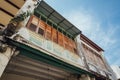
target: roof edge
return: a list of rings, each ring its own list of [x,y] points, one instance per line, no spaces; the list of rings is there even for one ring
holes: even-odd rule
[[[104,50],[91,40],[84,35],[85,34],[80,34],[80,39],[82,40],[89,45],[95,49],[100,52],[100,51],[104,51]]]

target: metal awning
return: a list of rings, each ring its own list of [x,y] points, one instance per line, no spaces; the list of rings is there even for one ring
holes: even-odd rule
[[[47,18],[48,19],[52,20],[53,22],[57,24],[57,26],[58,26],[65,31],[71,35],[73,36],[71,37],[74,37],[79,34],[81,33],[81,31],[66,19],[62,16],[50,6],[45,2],[43,1],[41,1],[37,8],[35,10],[36,12],[44,14]]]

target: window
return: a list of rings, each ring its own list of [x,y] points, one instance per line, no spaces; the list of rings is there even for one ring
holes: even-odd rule
[[[38,33],[39,34],[43,36],[44,36],[44,35],[46,24],[46,23],[41,20],[39,22],[38,28],[39,26]]]
[[[28,28],[32,31],[36,31],[37,27],[37,26],[31,23],[29,27]]]
[[[40,28],[38,30],[38,34],[42,35],[43,37],[44,33],[44,30]]]
[[[33,25],[38,25],[38,24],[39,21],[37,17],[33,16],[32,15],[32,19],[31,23],[35,24]]]
[[[38,23],[38,18],[34,16],[31,16],[29,21],[27,25],[28,28],[32,31],[36,32]]]

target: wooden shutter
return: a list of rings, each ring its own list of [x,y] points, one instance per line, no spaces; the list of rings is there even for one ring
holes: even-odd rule
[[[62,46],[64,46],[63,43],[63,34],[59,32],[58,33],[58,44]]]
[[[39,21],[38,22],[38,18],[34,16],[32,16],[32,21],[30,22],[37,26]]]
[[[58,34],[56,29],[52,28],[52,38],[53,42],[58,43]]]
[[[44,21],[40,20],[39,21],[39,27],[44,30],[45,30],[46,24]]]
[[[45,36],[47,40],[51,40],[51,35],[52,33],[51,26],[47,25],[46,28],[46,32],[45,33],[46,35]]]
[[[64,36],[64,47],[67,49],[69,49],[68,44],[68,37]]]

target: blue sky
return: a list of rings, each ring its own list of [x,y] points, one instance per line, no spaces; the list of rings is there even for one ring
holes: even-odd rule
[[[45,0],[49,5],[53,7],[53,8],[67,19],[82,31],[82,33],[86,35],[86,36],[92,40],[105,50],[104,54],[108,61],[110,65],[119,65],[120,67],[120,0]]]

